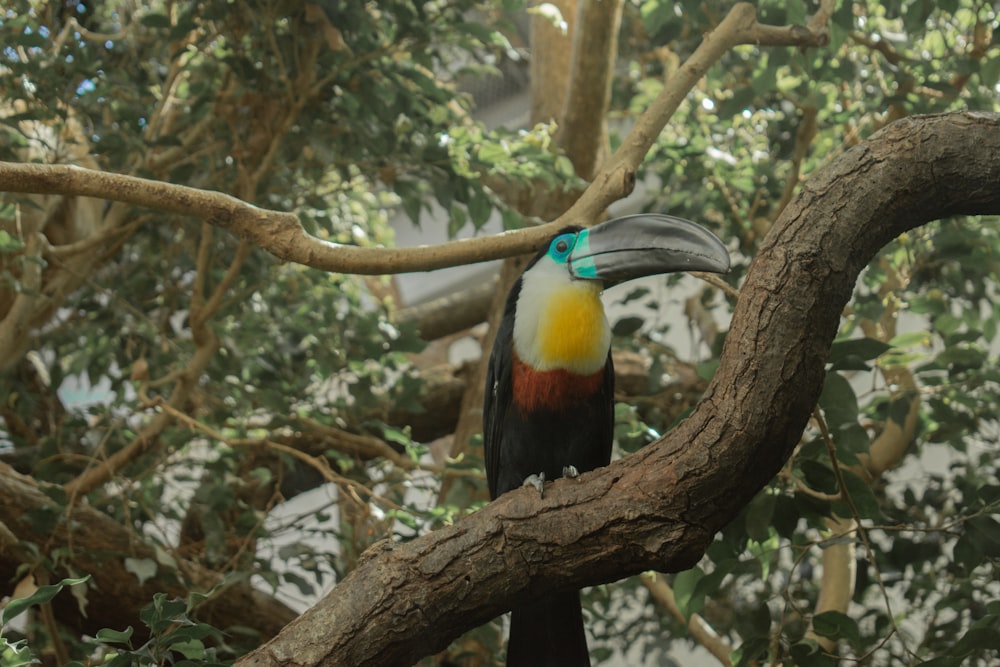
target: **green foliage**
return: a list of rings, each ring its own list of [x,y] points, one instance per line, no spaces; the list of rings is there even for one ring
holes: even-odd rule
[[[82,584],[89,580],[89,575],[78,578],[65,578],[57,584],[45,585],[37,587],[34,592],[25,597],[12,600],[4,607],[0,621],[0,625],[6,625],[15,618],[33,606],[50,602],[64,587]]]
[[[157,593],[150,605],[142,610],[139,618],[149,631],[150,639],[136,649],[132,647],[133,628],[129,627],[123,631],[103,629],[98,632],[95,641],[105,655],[103,664],[112,667],[152,666],[171,665],[175,667],[221,667],[233,661],[220,656],[228,650],[210,644],[222,644],[223,637],[219,631],[208,624],[195,622],[189,618],[190,607],[184,600],[168,599],[163,593]],[[83,663],[72,662],[71,667],[82,667]]]
[[[108,205],[101,214],[117,225],[102,243],[84,249],[101,261],[79,270],[72,254],[28,257],[16,226],[43,210],[41,199],[9,196],[0,203],[0,296],[32,292],[22,279],[27,262],[75,276],[75,288],[39,323],[30,358],[0,376],[0,455],[19,471],[45,481],[51,503],[27,513],[32,526],[52,534],[72,503],[90,503],[157,550],[155,559],[117,553],[125,574],[152,590],[172,562],[192,563],[231,582],[250,579],[310,600],[352,570],[365,547],[384,538],[407,540],[478,507],[485,494],[476,447],[455,460],[430,459],[433,447],[391,417],[395,410],[421,411],[429,390],[413,360],[425,343],[398,321],[387,281],[329,274],[279,263],[227,234],[172,215]],[[92,158],[94,167],[223,192],[264,207],[294,211],[308,232],[336,244],[391,245],[390,217],[402,214],[425,229],[438,224],[454,237],[499,215],[506,229],[529,224],[506,200],[510,192],[580,187],[570,161],[557,150],[556,124],[490,129],[472,120],[462,77],[495,76],[499,55],[513,51],[505,20],[524,3],[465,1],[297,2],[270,0],[75,4],[13,0],[0,16],[0,160],[43,160],[38,143]],[[887,246],[863,273],[832,349],[819,409],[785,469],[716,538],[696,568],[669,576],[679,614],[664,612],[638,578],[586,593],[595,660],[626,654],[664,664],[687,639],[687,623],[701,617],[727,646],[733,663],[832,667],[841,659],[876,665],[986,665],[997,650],[1000,477],[996,462],[1000,385],[996,349],[1000,235],[996,219],[950,219],[915,230]],[[727,240],[735,255],[730,285],[738,287],[758,246],[799,182],[840,152],[905,114],[1000,107],[1000,29],[996,7],[979,1],[840,2],[830,20],[830,46],[805,49],[741,46],[716,63],[672,120],[641,169],[653,188],[646,207],[702,221]],[[675,316],[687,306],[722,324],[734,301],[711,288],[691,297],[692,279],[674,277],[608,294],[630,312],[613,319],[616,346],[637,353],[651,368],[644,387],[616,406],[616,442],[622,454],[644,447],[684,416],[716,367],[723,338]],[[20,615],[32,638],[0,636],[0,662],[26,665],[62,640],[77,663],[98,654],[105,664],[224,664],[245,649],[240,628],[212,627],[198,618],[200,596],[174,601],[160,593],[127,625],[99,630],[94,638],[52,637],[33,614]],[[720,4],[643,0],[627,4],[612,118],[626,128],[726,11]],[[817,612],[826,553],[847,545],[857,572],[847,609]],[[62,486],[138,443],[145,447],[110,482],[72,499]],[[816,2],[759,2],[760,20],[775,24],[808,22]],[[888,471],[865,472],[876,440],[908,432]],[[287,500],[329,482],[338,489],[302,515],[279,515]],[[455,649],[495,657],[502,651],[497,627],[484,627]],[[83,579],[65,579],[5,608],[4,622]],[[75,554],[22,542],[39,563],[60,567]],[[143,429],[163,416],[168,424],[147,440]],[[843,520],[858,522],[861,532],[835,528]]]
[[[67,586],[75,586],[86,583],[90,579],[90,575],[77,578],[66,578],[55,584],[38,586],[32,593],[24,597],[10,600],[3,609],[0,615],[0,663],[5,667],[17,667],[34,664],[38,662],[37,656],[32,653],[29,643],[26,639],[19,639],[12,641],[3,632],[11,621],[33,607],[49,603],[53,598]]]

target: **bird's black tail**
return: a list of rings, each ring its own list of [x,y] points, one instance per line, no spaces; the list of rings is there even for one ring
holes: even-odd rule
[[[507,652],[507,667],[590,667],[589,657],[578,590],[547,596],[512,611],[510,633]]]

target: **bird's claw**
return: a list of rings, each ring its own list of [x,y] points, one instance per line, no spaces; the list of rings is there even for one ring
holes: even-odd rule
[[[574,465],[568,465],[563,467],[562,473],[564,478],[575,478],[579,477],[580,473]]]
[[[530,486],[535,488],[538,491],[540,499],[544,497],[544,487],[545,475],[543,471],[537,474],[532,474],[525,478],[521,486]]]

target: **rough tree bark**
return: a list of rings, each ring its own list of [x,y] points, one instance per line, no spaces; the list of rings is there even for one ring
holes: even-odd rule
[[[380,543],[326,598],[286,627],[275,639],[239,661],[238,665],[406,665],[446,645],[454,637],[538,593],[604,583],[651,569],[674,572],[694,565],[717,532],[778,472],[797,442],[820,393],[828,349],[859,272],[881,247],[903,231],[952,214],[1000,214],[1000,114],[958,113],[901,120],[848,151],[811,177],[771,230],[752,265],[741,293],[718,371],[693,414],[666,437],[634,455],[574,480],[557,480],[541,500],[530,488],[511,492],[462,521],[405,544]]]

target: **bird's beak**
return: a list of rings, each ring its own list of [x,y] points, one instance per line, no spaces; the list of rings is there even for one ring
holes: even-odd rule
[[[727,272],[731,266],[727,249],[715,235],[691,221],[663,214],[640,214],[613,219],[580,232],[569,257],[569,270],[574,279],[601,280],[608,286],[644,276],[683,271]]]

